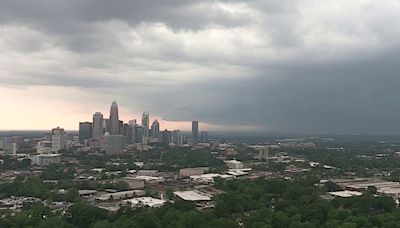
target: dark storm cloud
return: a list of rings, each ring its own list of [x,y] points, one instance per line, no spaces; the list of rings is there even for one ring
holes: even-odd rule
[[[212,124],[229,126],[253,126],[262,131],[279,131],[305,133],[400,133],[400,127],[395,124],[400,117],[400,79],[398,75],[400,26],[394,22],[399,20],[395,1],[385,4],[341,1],[287,1],[258,0],[240,1],[200,1],[173,0],[169,1],[139,0],[134,1],[82,0],[63,1],[59,0],[0,0],[0,47],[3,51],[0,55],[0,86],[50,86],[73,87],[99,94],[111,94],[124,105],[148,110],[168,120],[188,120],[197,119]]]

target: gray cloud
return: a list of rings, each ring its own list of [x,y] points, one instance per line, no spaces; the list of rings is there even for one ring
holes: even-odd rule
[[[51,86],[72,87],[98,94],[111,94],[125,106],[135,106],[132,110],[148,110],[172,121],[198,119],[211,124],[230,126],[252,126],[262,131],[279,131],[305,133],[398,133],[400,129],[396,124],[400,111],[396,104],[400,99],[398,70],[400,25],[394,22],[399,20],[397,1],[391,1],[384,5],[377,2],[320,1],[301,0],[297,1],[186,1],[182,0],[164,1],[142,0],[131,1],[83,0],[60,1],[56,0],[25,1],[0,0],[0,47],[3,51],[0,55],[0,86]]]

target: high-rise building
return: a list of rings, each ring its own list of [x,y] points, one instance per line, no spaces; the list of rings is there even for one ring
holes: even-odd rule
[[[269,152],[269,148],[267,147],[263,147],[261,148],[260,148],[258,152],[259,152],[259,160],[264,161],[266,161],[268,157]]]
[[[122,135],[110,135],[109,133],[105,133],[102,138],[102,148],[106,153],[106,155],[117,155],[121,153],[124,148],[125,144],[125,137]]]
[[[136,140],[135,139],[135,128],[137,124],[137,123],[136,119],[133,119],[128,121],[129,125],[131,128],[131,141],[130,139],[131,144],[134,144]]]
[[[63,128],[58,127],[53,129],[52,130],[51,134],[52,150],[53,152],[57,152],[62,149],[65,149],[65,132]]]
[[[180,130],[174,130],[172,133],[172,142],[177,145],[182,145],[183,143],[182,136]]]
[[[208,132],[206,131],[201,131],[201,142],[208,142]]]
[[[132,127],[128,124],[124,124],[122,128],[121,134],[125,137],[125,141],[127,144],[131,144],[132,142]]]
[[[135,128],[135,143],[143,143],[144,141],[144,128],[142,126],[138,125],[136,125]]]
[[[172,135],[170,130],[169,132],[166,128],[165,130],[160,132],[160,140],[161,138],[160,142],[163,144],[168,145],[171,143]]]
[[[144,136],[146,137],[149,137],[149,112],[143,112],[142,117],[142,126],[144,129],[143,128],[144,132]]]
[[[92,123],[88,122],[80,122],[79,125],[79,141],[82,142],[91,138],[92,138]]]
[[[13,142],[12,141],[10,138],[4,138],[0,141],[2,141],[2,147],[4,156],[5,155],[16,155],[17,148],[17,144]]]
[[[118,112],[118,106],[116,102],[114,100],[111,106],[110,113],[110,117],[109,121],[110,125],[109,133],[112,135],[116,135],[120,134],[119,129],[120,131],[120,124]]]
[[[104,130],[103,128],[105,127],[103,123],[103,117],[102,113],[98,112],[97,112],[93,114],[92,132],[92,138],[95,138],[100,139],[104,132]]]
[[[158,140],[159,136],[159,132],[160,126],[158,120],[154,120],[151,127],[151,137],[153,138],[157,138]]]
[[[198,142],[198,121],[192,121],[192,141],[193,145],[196,145]]]

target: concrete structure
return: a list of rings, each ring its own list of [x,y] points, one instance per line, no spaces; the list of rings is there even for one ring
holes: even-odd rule
[[[192,121],[192,144],[195,145],[198,143],[198,121]]]
[[[362,194],[363,193],[356,191],[351,191],[345,190],[347,191],[339,191],[333,192],[329,192],[330,195],[339,197],[348,198],[346,197],[361,196]]]
[[[163,206],[166,202],[166,200],[159,199],[151,197],[138,197],[140,198],[135,198],[127,200],[122,201],[122,204],[127,205],[131,205],[131,207],[141,207],[145,206],[154,207],[159,207]]]
[[[144,132],[143,130],[143,134],[145,137],[149,137],[149,127],[150,129],[149,122],[149,112],[143,112],[142,117],[142,125]]]
[[[61,163],[61,154],[39,154],[34,156],[34,164],[38,166],[44,166],[52,164],[57,164]]]
[[[214,182],[214,178],[218,178],[217,177],[225,179],[231,179],[235,177],[231,175],[224,175],[213,173],[208,173],[210,174],[196,175],[190,176],[190,179],[195,182],[204,183],[212,183]]]
[[[130,189],[143,189],[145,185],[145,180],[141,179],[139,179],[135,177],[126,176],[126,177],[121,178],[124,182],[128,183]]]
[[[258,156],[260,161],[266,161],[268,157],[269,152],[269,148],[267,147],[262,147],[258,149],[259,154]]]
[[[92,123],[88,122],[80,122],[79,125],[79,140],[80,142],[84,142],[84,141],[89,139],[92,138]]]
[[[92,137],[97,139],[101,139],[101,138],[103,134],[104,126],[104,122],[102,113],[98,112],[97,112],[93,114],[92,132]]]
[[[102,148],[106,153],[106,155],[116,155],[121,153],[125,146],[125,137],[122,135],[111,135],[108,133],[106,133],[102,138]]]
[[[59,127],[52,129],[51,138],[52,146],[52,150],[53,152],[57,152],[62,149],[65,149],[65,138],[66,138],[64,129]]]
[[[193,168],[184,168],[179,170],[179,176],[182,177],[189,177],[195,175],[201,175],[205,173],[205,172],[209,170],[209,168],[207,167],[195,167]]]
[[[127,199],[132,198],[138,196],[144,196],[145,194],[146,193],[142,190],[132,190],[128,191],[124,191],[112,193],[107,193],[100,196],[95,199],[101,201],[114,200]]]
[[[46,153],[51,153],[52,151],[52,142],[50,141],[42,141],[38,142],[38,143],[36,147],[35,147],[37,151],[37,153],[41,154]]]
[[[112,135],[117,135],[121,132],[119,132],[120,126],[119,119],[118,106],[116,102],[114,100],[111,106],[110,112],[109,125],[109,133]]]
[[[226,165],[227,165],[229,169],[242,169],[243,167],[243,163],[239,161],[235,160],[227,160],[229,161],[224,161]]]
[[[172,193],[174,194],[174,195],[186,201],[198,202],[199,201],[210,201],[211,199],[210,197],[199,191],[177,191]]]
[[[16,155],[17,151],[17,144],[13,142],[12,141],[10,138],[4,138],[0,141],[2,141],[2,146],[3,154],[6,155]]]

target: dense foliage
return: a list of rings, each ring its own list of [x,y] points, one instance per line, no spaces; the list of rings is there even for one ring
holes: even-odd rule
[[[384,196],[375,197],[369,191],[359,197],[343,198],[337,198],[331,201],[321,199],[320,194],[325,190],[314,186],[315,179],[310,178],[291,181],[276,179],[238,180],[224,181],[220,179],[216,180],[215,186],[226,192],[215,197],[216,205],[214,209],[199,212],[192,204],[177,200],[174,204],[168,204],[160,208],[145,208],[133,210],[129,208],[121,208],[117,214],[110,214],[105,211],[85,203],[77,203],[70,207],[67,213],[63,215],[51,212],[44,207],[36,206],[26,210],[16,216],[1,221],[2,227],[50,227],[55,224],[59,224],[59,227],[200,227],[238,227],[241,222],[247,227],[364,227],[398,227],[397,223],[400,219],[400,212],[391,198]],[[46,214],[46,219],[36,217]]]

